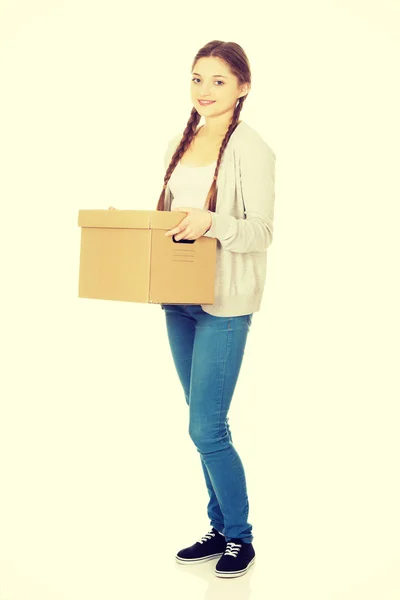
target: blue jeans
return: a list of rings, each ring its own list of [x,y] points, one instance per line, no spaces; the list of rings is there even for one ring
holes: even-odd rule
[[[189,434],[199,452],[209,497],[207,511],[211,526],[223,533],[227,541],[237,537],[248,543],[253,541],[252,526],[248,521],[249,506],[244,469],[240,458],[233,444],[227,416],[242,363],[247,336],[251,326],[252,314],[233,317],[216,317],[207,313],[198,305],[162,304],[166,318],[167,332],[173,359],[189,408]]]

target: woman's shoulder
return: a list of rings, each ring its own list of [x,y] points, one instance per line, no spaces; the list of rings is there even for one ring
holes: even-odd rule
[[[241,121],[237,129],[234,133],[236,133],[232,140],[236,152],[248,153],[254,150],[255,152],[260,151],[268,152],[272,154],[275,159],[275,154],[272,148],[265,140],[261,133],[245,121]]]
[[[173,137],[168,140],[167,145],[168,148],[174,147],[178,147],[177,146],[182,138],[183,133],[180,133],[173,136]]]

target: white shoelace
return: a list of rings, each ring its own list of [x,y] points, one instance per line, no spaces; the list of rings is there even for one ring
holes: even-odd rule
[[[236,558],[240,549],[243,546],[240,544],[236,544],[232,542],[228,542],[226,548],[224,555],[227,555],[232,556]]]
[[[211,539],[212,536],[213,538],[216,534],[215,535],[212,531],[208,532],[208,533],[198,540],[198,543],[202,544],[202,543],[207,541]]]

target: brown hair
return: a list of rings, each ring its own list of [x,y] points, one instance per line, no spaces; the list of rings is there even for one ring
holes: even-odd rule
[[[246,83],[251,83],[251,74],[248,59],[243,49],[236,43],[213,40],[201,48],[196,55],[192,65],[192,72],[197,61],[202,57],[215,56],[225,61],[239,81],[239,85]],[[165,210],[165,190],[171,175],[179,161],[192,142],[197,132],[197,126],[201,117],[195,107],[193,107],[188,121],[182,137],[172,157],[164,178],[164,185],[157,206],[157,210]],[[232,134],[239,123],[239,116],[244,102],[247,95],[239,97],[234,111],[231,122],[220,147],[219,153],[212,183],[205,202],[205,209],[215,212],[217,196],[217,187],[216,183],[221,160],[224,151]]]

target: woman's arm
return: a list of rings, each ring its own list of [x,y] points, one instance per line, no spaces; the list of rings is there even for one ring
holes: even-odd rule
[[[245,207],[246,219],[236,219],[235,217],[211,212],[212,218],[212,225],[209,231],[205,233],[205,237],[211,237],[218,238],[223,248],[237,253],[258,252],[266,250],[272,242],[273,234],[274,205],[275,197],[275,167],[276,157],[271,148],[261,138],[255,141],[251,148],[244,148],[239,160],[240,168],[241,189]]]

